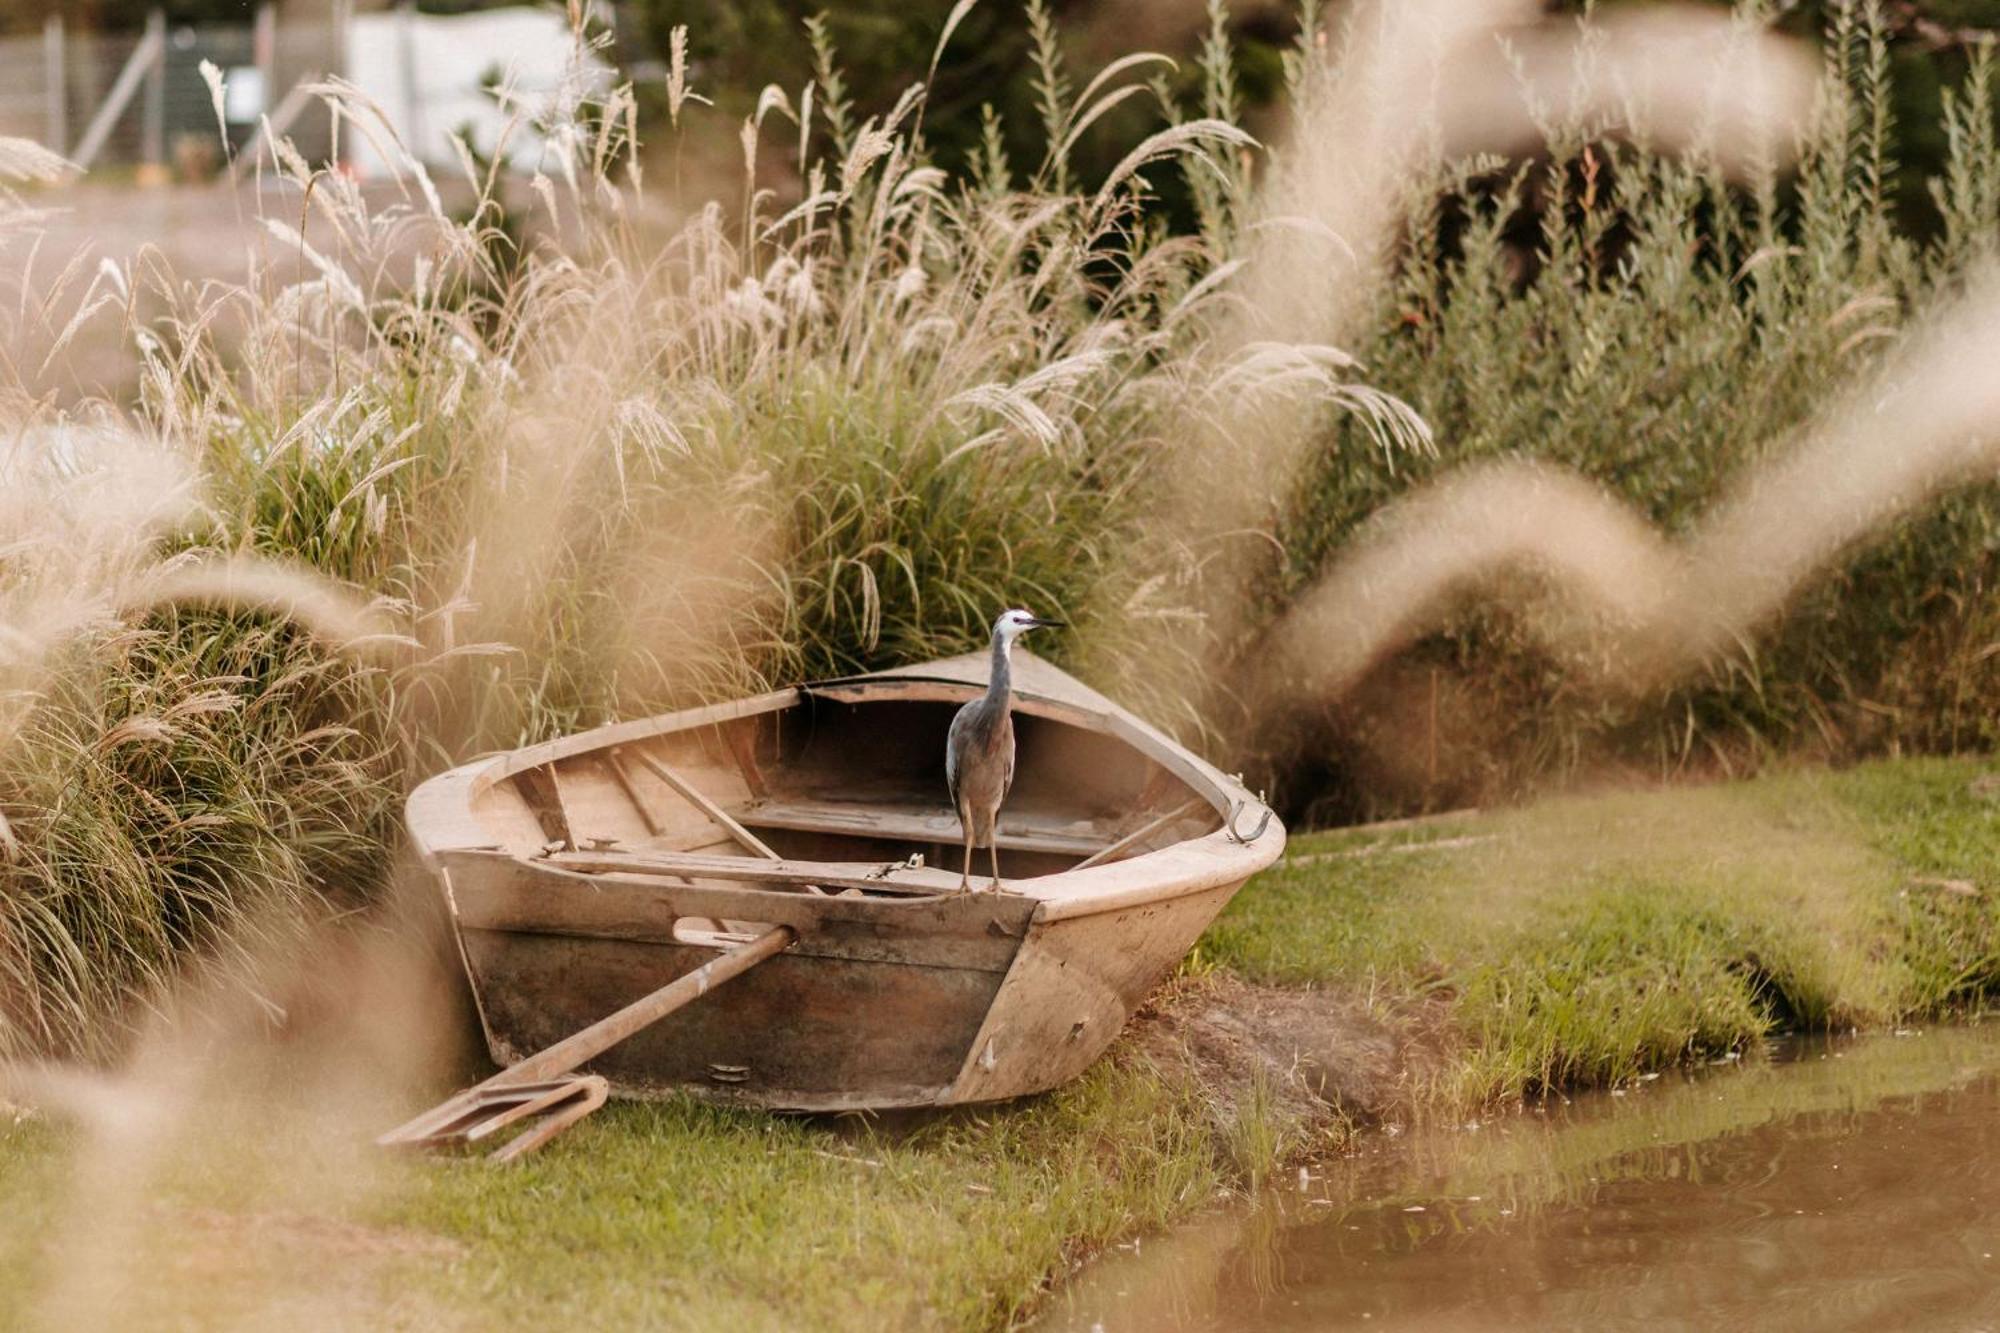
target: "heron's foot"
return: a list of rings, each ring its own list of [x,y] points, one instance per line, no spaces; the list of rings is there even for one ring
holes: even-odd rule
[[[955,896],[961,896],[969,894],[974,890],[968,877],[963,877],[960,884],[953,892]]]
[[[991,881],[986,892],[999,893],[1003,891],[1003,885],[1001,879],[996,876]]]

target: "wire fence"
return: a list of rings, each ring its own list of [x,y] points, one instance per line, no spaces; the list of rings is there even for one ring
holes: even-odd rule
[[[338,69],[339,34],[334,22],[278,23],[267,17],[252,25],[169,25],[156,18],[142,33],[96,33],[50,22],[41,35],[0,39],[0,134],[30,138],[75,158],[87,146],[92,164],[151,163],[195,169],[200,158],[219,158],[221,128],[211,91],[199,69],[205,60],[226,74],[232,93],[223,109],[231,150],[243,147],[258,131],[258,116],[272,112],[285,92],[300,81]],[[330,131],[324,117],[303,116],[286,131],[308,157],[322,156],[330,149]]]
[[[344,72],[359,31],[338,2],[332,19],[278,22],[276,7],[265,3],[249,24],[168,24],[157,10],[140,33],[95,33],[49,19],[41,35],[0,38],[0,134],[34,139],[93,169],[118,164],[152,164],[190,177],[211,173],[223,159],[220,129],[232,155],[244,151],[260,131],[260,117],[283,119],[273,127],[311,160],[326,160],[333,150],[330,116],[294,91],[317,76]],[[665,67],[646,45],[645,31],[628,5],[600,3],[596,11],[613,33],[610,57],[634,79],[664,78]],[[200,71],[205,61],[223,72],[227,90],[220,123],[212,91]],[[413,94],[420,79],[412,72],[405,75]],[[379,24],[383,15],[358,21]]]

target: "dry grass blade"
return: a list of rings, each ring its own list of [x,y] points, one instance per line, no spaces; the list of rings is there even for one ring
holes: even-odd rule
[[[296,622],[334,647],[415,646],[416,641],[396,632],[389,622],[365,602],[312,571],[256,557],[236,556],[167,562],[127,588],[121,610],[129,616],[176,601],[210,603],[232,608],[264,610]]]

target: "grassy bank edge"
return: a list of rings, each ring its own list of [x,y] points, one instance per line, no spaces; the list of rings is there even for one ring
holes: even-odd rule
[[[212,1118],[141,1206],[131,1242],[148,1277],[113,1303],[124,1323],[255,1322],[300,1308],[380,1326],[524,1326],[564,1317],[611,1324],[693,1328],[1006,1327],[1026,1319],[1089,1257],[1253,1189],[1295,1162],[1337,1153],[1374,1122],[1430,1120],[1552,1088],[1616,1084],[1671,1065],[1749,1049],[1778,1028],[1870,1028],[1975,1009],[2000,981],[2000,793],[1989,763],[1927,760],[1794,772],[1712,789],[1596,795],[1423,828],[1299,837],[1285,863],[1249,886],[1102,1063],[1067,1088],[1023,1104],[923,1118],[818,1120],[723,1112],[680,1101],[612,1106],[515,1171],[468,1161],[368,1167],[369,1185],[332,1196],[285,1190],[303,1151],[326,1156],[326,1141]],[[89,1169],[74,1130],[36,1120],[0,1129],[0,1195],[17,1221],[0,1246],[0,1268],[28,1298],[6,1322],[45,1320],[64,1272],[40,1237],[62,1234],[72,1177]]]

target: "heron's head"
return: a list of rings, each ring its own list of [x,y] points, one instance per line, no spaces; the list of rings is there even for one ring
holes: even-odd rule
[[[996,639],[1010,643],[1026,631],[1038,628],[1062,627],[1063,622],[1038,618],[1026,610],[1016,608],[1003,612],[995,623],[994,632]]]

